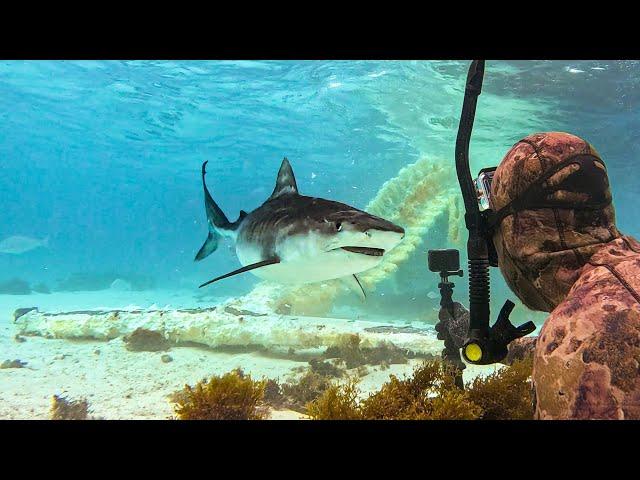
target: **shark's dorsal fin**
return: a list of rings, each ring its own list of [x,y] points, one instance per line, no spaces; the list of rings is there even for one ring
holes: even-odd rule
[[[280,263],[280,259],[277,256],[272,258],[242,267],[238,269],[223,275],[215,278],[200,285],[199,288],[201,288],[217,281],[235,275],[266,266],[275,264]]]
[[[286,156],[283,160],[277,176],[275,188],[269,199],[272,199],[284,194],[298,194],[298,190],[294,174],[291,166]]]

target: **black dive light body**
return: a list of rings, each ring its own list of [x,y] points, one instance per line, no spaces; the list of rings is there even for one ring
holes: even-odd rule
[[[462,354],[467,362],[481,365],[499,362],[507,355],[507,346],[513,340],[531,333],[536,328],[532,321],[516,327],[510,323],[509,316],[514,306],[513,302],[507,300],[503,306],[496,322],[492,327],[489,326],[490,310],[490,280],[489,276],[490,256],[495,259],[495,252],[490,250],[494,245],[489,241],[491,233],[488,229],[490,210],[481,211],[478,204],[478,193],[470,172],[469,157],[469,146],[475,115],[477,101],[482,89],[485,64],[485,60],[474,60],[469,68],[460,122],[456,142],[455,155],[456,169],[465,207],[465,221],[469,234],[467,246],[469,273],[469,307],[470,315],[468,337],[462,349]]]

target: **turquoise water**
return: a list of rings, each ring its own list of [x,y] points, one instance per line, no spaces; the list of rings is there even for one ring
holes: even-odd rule
[[[0,137],[2,220],[0,224],[0,240],[17,234],[37,238],[49,237],[49,246],[20,254],[0,254],[0,282],[16,277],[33,284],[44,282],[54,293],[72,273],[137,278],[142,288],[192,289],[205,280],[239,267],[235,252],[228,243],[200,264],[192,261],[207,233],[199,173],[201,162],[209,159],[208,183],[217,202],[230,218],[259,206],[270,193],[283,156],[290,158],[302,193],[334,199],[362,208],[399,169],[425,156],[453,168],[453,151],[468,62],[456,61],[72,61],[4,61],[0,63]],[[587,138],[598,149],[609,166],[620,229],[630,235],[639,235],[636,179],[627,172],[635,163],[640,146],[633,138],[640,124],[636,109],[640,102],[640,66],[637,62],[583,61],[489,61],[472,144],[473,169],[497,164],[512,143],[534,131],[565,130]],[[446,247],[446,217],[428,233],[414,258],[400,269],[404,280],[392,301],[375,299],[389,290],[382,285],[370,300],[393,316],[394,308],[419,316],[423,309],[437,306],[437,300],[427,298],[427,293],[436,289],[437,277],[426,270],[426,250]],[[244,295],[259,281],[249,273],[215,284],[215,296]],[[500,304],[507,293],[498,275],[494,275],[494,293]],[[466,299],[466,281],[458,280],[457,299]],[[410,306],[405,300],[420,297]]]

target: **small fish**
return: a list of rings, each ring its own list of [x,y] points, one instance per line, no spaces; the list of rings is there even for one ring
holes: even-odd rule
[[[388,221],[345,204],[320,198],[310,197],[299,194],[297,184],[289,161],[285,158],[282,162],[272,195],[259,207],[250,213],[241,210],[236,222],[230,222],[211,196],[204,181],[206,162],[202,165],[202,178],[209,231],[207,239],[194,260],[202,260],[218,248],[219,237],[223,236],[234,240],[238,258],[243,266],[235,271],[217,277],[201,286],[235,275],[249,271],[261,278],[291,284],[323,282],[332,279],[340,279],[364,299],[365,293],[355,274],[371,269],[380,263],[386,254],[404,238],[405,233],[403,228]]]
[[[0,242],[0,253],[9,254],[20,254],[42,247],[48,248],[49,236],[46,237],[42,240],[30,237],[17,235],[6,238]]]

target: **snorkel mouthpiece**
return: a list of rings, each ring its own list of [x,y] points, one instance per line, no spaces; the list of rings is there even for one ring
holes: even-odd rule
[[[488,219],[491,214],[490,210],[480,211],[476,186],[471,176],[469,161],[469,145],[475,116],[477,100],[482,90],[485,60],[475,60],[470,64],[456,143],[455,157],[457,174],[465,206],[465,223],[469,233],[467,245],[469,272],[469,297],[470,313],[468,337],[462,349],[465,360],[473,364],[485,365],[501,361],[507,354],[507,346],[513,340],[531,333],[536,327],[531,321],[517,328],[510,323],[509,316],[515,304],[507,299],[493,328],[489,326],[490,310],[490,289],[489,266],[490,233]]]

